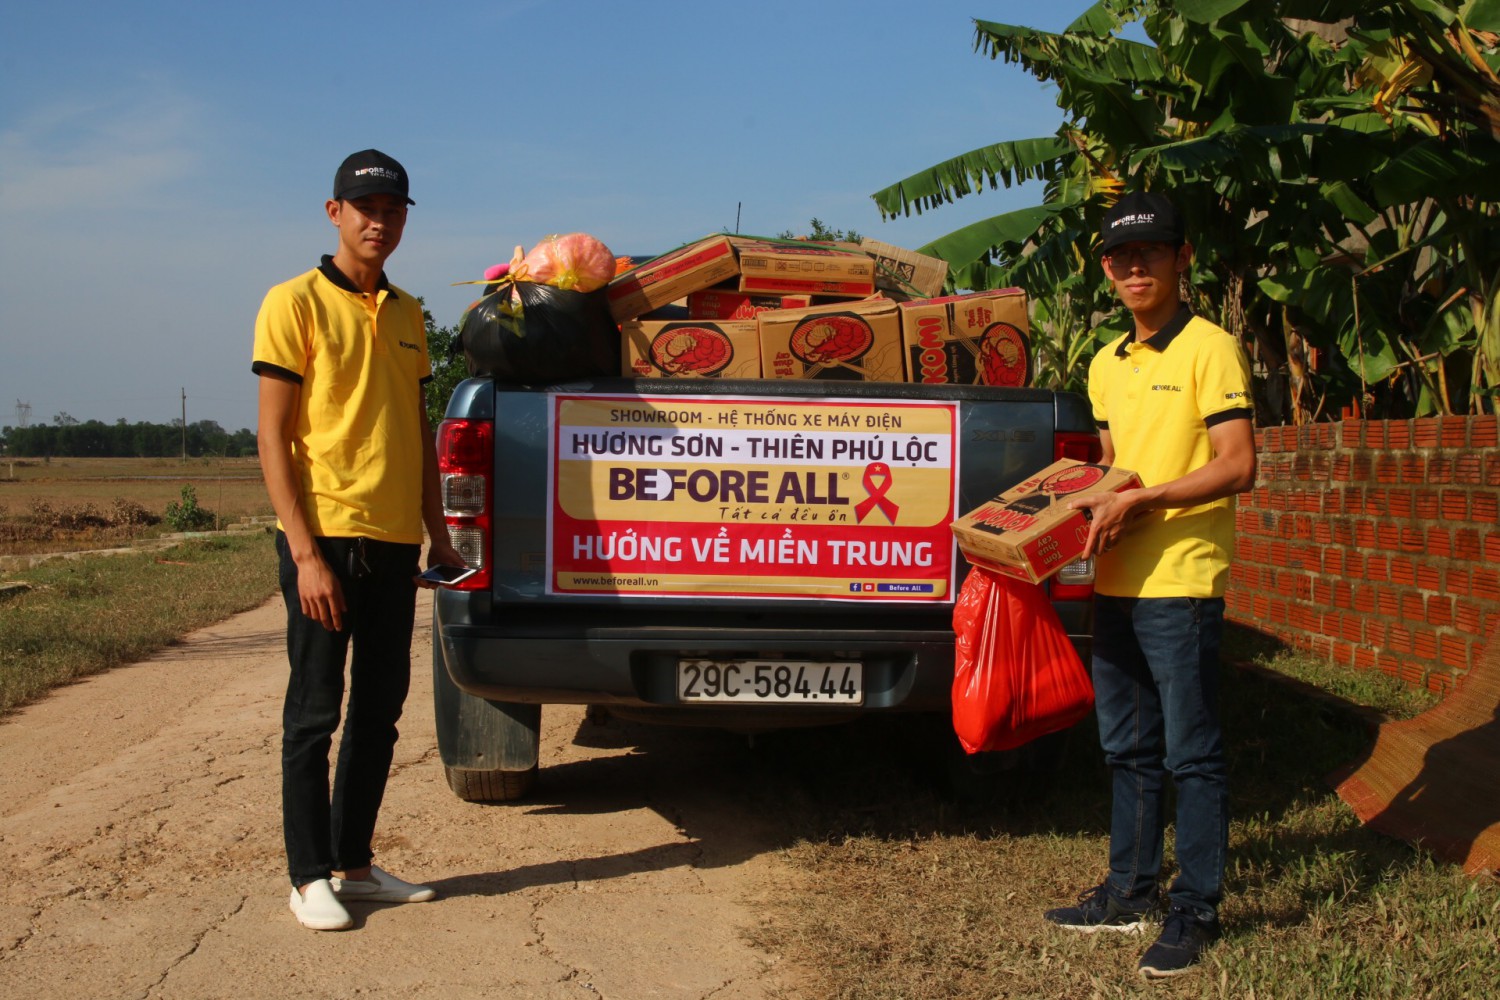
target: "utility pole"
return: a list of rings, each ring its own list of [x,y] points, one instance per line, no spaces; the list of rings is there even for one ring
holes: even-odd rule
[[[185,404],[186,398],[185,391],[185,387],[181,387],[181,413],[182,453],[181,460],[184,464],[187,456],[186,451],[186,413]]]
[[[28,426],[31,409],[31,404],[18,399],[16,402],[16,409],[17,423],[19,427],[24,429]]]

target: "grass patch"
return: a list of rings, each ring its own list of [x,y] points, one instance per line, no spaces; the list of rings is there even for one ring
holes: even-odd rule
[[[1259,672],[1229,670],[1224,683],[1224,720],[1230,752],[1233,819],[1223,938],[1195,974],[1155,985],[1138,979],[1134,967],[1152,938],[1070,934],[1044,924],[1040,913],[1101,880],[1107,864],[1108,782],[1092,722],[1016,755],[993,760],[931,755],[923,747],[942,743],[943,719],[922,730],[909,721],[868,719],[861,739],[839,731],[781,736],[776,741],[787,772],[801,764],[799,781],[764,784],[765,808],[790,817],[785,858],[795,878],[769,890],[767,916],[753,938],[808,974],[797,995],[863,1000],[1027,997],[1457,997],[1490,995],[1500,933],[1500,888],[1365,829],[1326,784],[1325,775],[1360,754],[1370,739],[1364,724],[1333,704]]]
[[[1230,624],[1226,626],[1224,653],[1227,659],[1238,660],[1318,689],[1334,699],[1365,708],[1391,719],[1411,718],[1436,704],[1440,697],[1425,688],[1419,688],[1375,670],[1355,670],[1286,646],[1273,637],[1241,625]]]
[[[28,584],[32,588],[0,602],[0,714],[35,698],[58,685],[145,657],[191,631],[261,604],[276,588],[276,560],[270,535],[257,533],[188,541],[167,551],[51,561],[4,578]]]

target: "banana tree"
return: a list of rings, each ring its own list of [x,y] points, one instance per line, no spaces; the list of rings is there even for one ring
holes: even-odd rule
[[[1061,33],[976,21],[975,48],[1055,85],[1065,120],[1054,135],[987,145],[906,178],[873,196],[886,216],[933,209],[987,186],[1041,182],[1043,203],[964,226],[922,248],[949,261],[957,288],[1020,284],[1039,303],[1037,341],[1056,339],[1043,356],[1076,360],[1058,369],[1079,378],[1078,356],[1123,327],[1091,246],[1103,211],[1127,188],[1169,189],[1185,213],[1197,248],[1190,286],[1195,307],[1245,339],[1263,377],[1259,402],[1263,419],[1305,421],[1351,405],[1365,411],[1419,413],[1494,408],[1500,377],[1496,295],[1500,240],[1493,234],[1500,145],[1496,138],[1496,38],[1486,30],[1500,20],[1500,0],[1455,4],[1432,0],[1158,0],[1099,0]],[[1140,22],[1150,44],[1121,36],[1129,22]]]

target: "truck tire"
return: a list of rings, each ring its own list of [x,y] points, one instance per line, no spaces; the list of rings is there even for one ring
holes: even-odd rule
[[[534,786],[538,771],[536,767],[527,771],[513,772],[501,770],[485,771],[458,769],[444,766],[445,773],[449,787],[460,800],[471,802],[502,802],[519,800],[528,794]]]
[[[461,800],[472,802],[501,802],[519,800],[533,789],[538,776],[541,705],[492,701],[464,693],[452,682],[443,659],[438,621],[434,615],[433,640],[433,674],[434,706],[439,749],[448,785]]]

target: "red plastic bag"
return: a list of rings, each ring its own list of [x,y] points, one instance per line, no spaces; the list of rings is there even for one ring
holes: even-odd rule
[[[954,608],[955,672],[952,693],[953,724],[959,740],[968,753],[1012,749],[1044,735],[1067,728],[1089,714],[1094,698],[1091,679],[1041,587],[974,567],[964,581]]]

